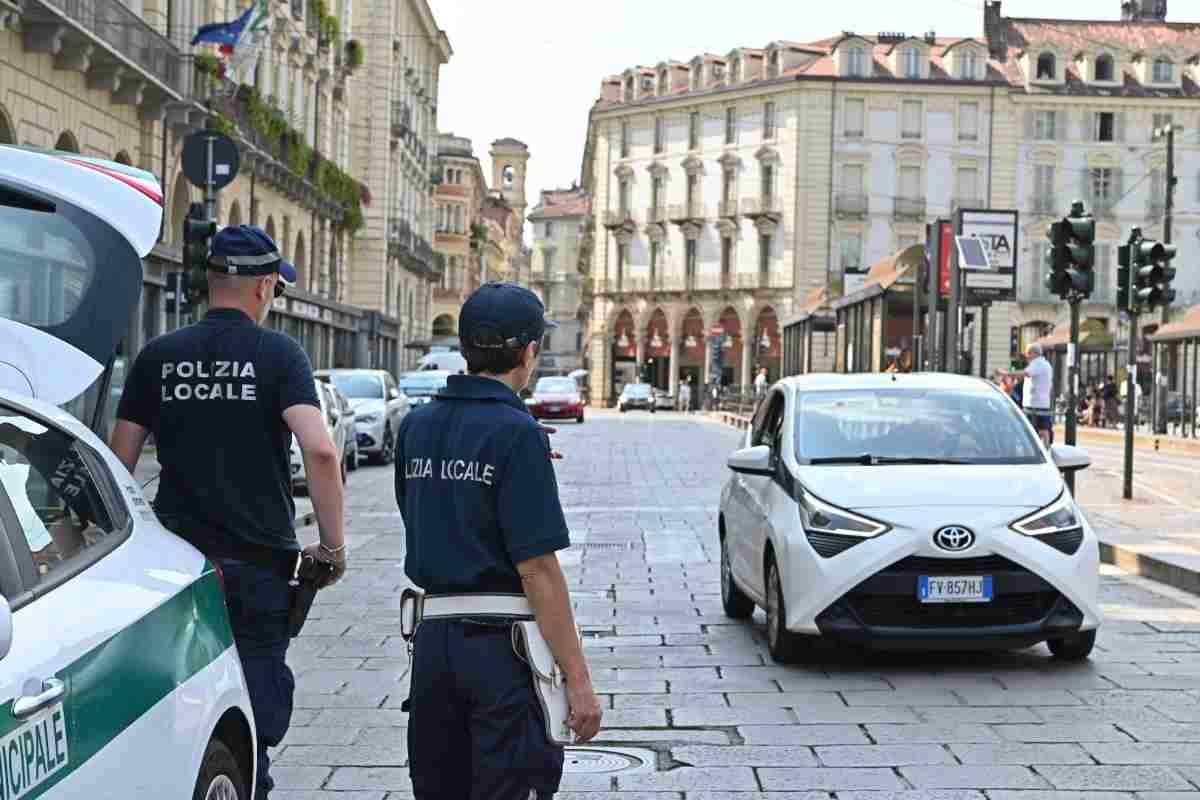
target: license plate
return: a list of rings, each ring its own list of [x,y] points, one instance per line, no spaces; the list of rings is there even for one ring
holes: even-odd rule
[[[561,410],[561,406],[555,405],[550,405],[547,407],[549,412],[558,412]]]
[[[993,576],[918,576],[918,598],[923,603],[975,603],[990,602],[993,598]]]

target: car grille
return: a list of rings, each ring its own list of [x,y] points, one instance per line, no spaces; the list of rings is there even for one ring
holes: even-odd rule
[[[1035,536],[1039,540],[1064,553],[1070,555],[1078,551],[1082,543],[1084,534],[1082,528]]]
[[[1061,596],[1051,585],[1034,573],[1002,556],[990,555],[981,557],[957,559],[911,556],[894,563],[860,584],[844,596],[843,601],[863,625],[870,627],[898,627],[930,629],[963,627],[1019,625],[1035,623],[1045,618]],[[916,594],[918,578],[922,575],[991,575],[994,581],[995,595],[992,601],[984,603],[921,603]]]
[[[826,558],[831,558],[865,541],[865,538],[825,532],[806,531],[806,535],[810,544],[819,555]]]

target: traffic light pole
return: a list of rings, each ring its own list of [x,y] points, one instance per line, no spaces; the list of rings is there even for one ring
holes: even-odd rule
[[[1136,422],[1136,386],[1135,374],[1137,367],[1137,346],[1138,314],[1132,311],[1129,316],[1129,335],[1127,359],[1126,391],[1124,415],[1124,458],[1123,481],[1123,498],[1127,500],[1132,499],[1133,461],[1134,430]]]
[[[1067,445],[1075,445],[1077,430],[1077,405],[1076,392],[1078,376],[1078,345],[1080,333],[1080,299],[1072,298],[1069,303],[1070,311],[1070,343],[1068,351],[1067,380],[1067,405],[1064,440]],[[1075,484],[1073,471],[1066,471],[1063,476],[1068,488],[1074,494]]]

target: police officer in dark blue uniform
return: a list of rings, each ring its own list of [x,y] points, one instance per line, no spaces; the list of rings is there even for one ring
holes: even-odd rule
[[[161,473],[154,506],[162,523],[201,550],[223,573],[232,626],[254,712],[258,742],[256,799],[263,800],[272,788],[267,748],[279,745],[289,727],[295,680],[286,662],[293,577],[301,549],[295,534],[289,451],[293,433],[301,448],[321,538],[304,551],[332,568],[327,584],[339,580],[345,569],[340,457],[323,422],[311,367],[305,351],[290,336],[262,327],[273,302],[296,277],[295,268],[282,259],[272,238],[255,226],[222,228],[213,239],[208,275],[210,308],[203,320],[152,340],[137,357],[124,389],[110,446],[132,473],[148,435],[154,433]]]
[[[530,380],[547,323],[543,305],[533,293],[517,285],[492,283],[475,291],[460,310],[459,336],[469,375],[452,375],[435,401],[408,413],[398,434],[395,489],[406,532],[405,574],[426,593],[426,608],[435,597],[456,599],[465,611],[457,618],[425,619],[416,630],[409,701],[408,753],[414,793],[418,800],[521,800],[550,797],[559,788],[564,750],[549,739],[528,666],[514,653],[509,623],[488,611],[487,595],[515,596],[527,605],[565,678],[571,715],[567,723],[581,743],[599,731],[601,713],[574,623],[569,593],[555,552],[570,546],[558,492],[546,430],[530,416],[518,394]]]

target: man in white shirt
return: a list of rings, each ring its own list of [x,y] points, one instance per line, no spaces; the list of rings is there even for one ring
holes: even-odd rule
[[[1050,446],[1053,436],[1053,411],[1051,403],[1051,395],[1053,379],[1053,370],[1049,362],[1045,359],[1041,345],[1034,343],[1028,346],[1025,353],[1027,364],[1023,370],[1015,371],[1001,370],[1001,374],[1024,380],[1022,399],[1025,412],[1045,444]]]
[[[756,398],[761,397],[766,391],[768,384],[767,370],[765,367],[760,369],[757,376],[754,381],[754,392]]]

